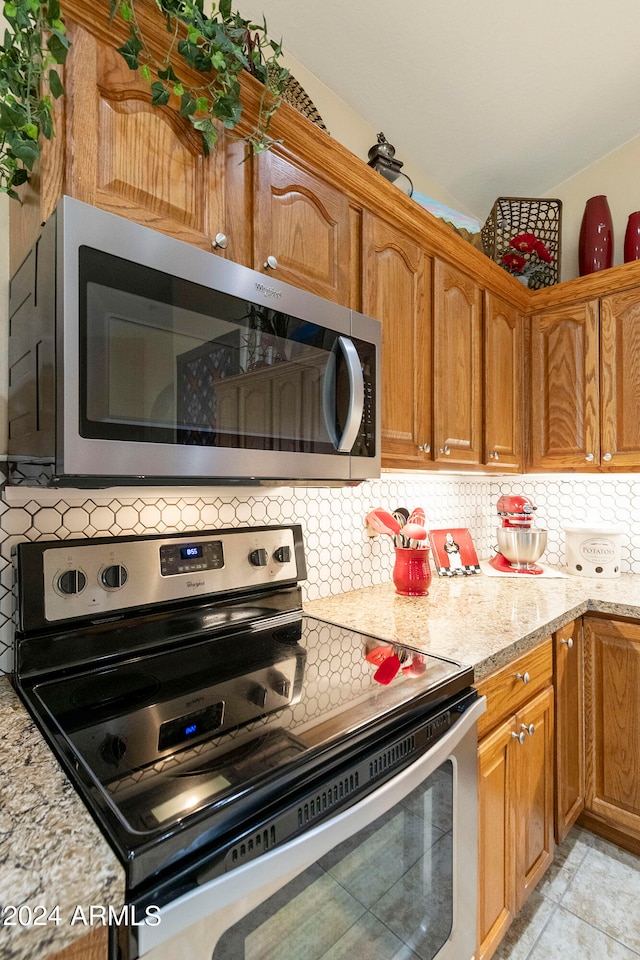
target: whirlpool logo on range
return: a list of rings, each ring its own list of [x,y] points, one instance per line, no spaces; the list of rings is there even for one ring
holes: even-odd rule
[[[585,560],[595,562],[605,562],[615,559],[616,555],[615,545],[612,541],[605,538],[592,538],[583,542],[580,546],[580,554]]]
[[[190,589],[196,589],[204,585],[205,583],[204,579],[200,579],[198,580],[190,580],[186,581],[186,587]]]

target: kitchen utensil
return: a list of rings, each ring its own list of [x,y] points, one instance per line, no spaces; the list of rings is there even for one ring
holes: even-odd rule
[[[400,532],[400,525],[396,519],[387,511],[382,508],[376,508],[367,514],[365,518],[366,524],[370,527],[377,533],[394,536]]]
[[[523,495],[503,495],[498,500],[497,511],[502,520],[502,526],[496,529],[498,552],[489,562],[498,571],[512,573],[540,574],[544,571],[535,563],[545,550],[547,541],[547,530],[532,528],[533,513],[537,508],[529,498]]]
[[[401,530],[401,536],[408,546],[413,541],[424,541],[427,536],[427,532],[424,526],[414,522],[407,522]]]
[[[425,513],[422,508],[418,507],[413,510],[409,517],[407,522],[411,523],[415,523],[424,526],[425,524]]]
[[[365,659],[369,662],[379,667],[393,652],[393,647],[390,645],[379,645],[367,653]]]
[[[385,685],[389,684],[397,674],[401,666],[401,662],[398,656],[393,652],[390,656],[386,657],[376,671],[374,675],[373,679],[379,683]]]
[[[408,519],[409,514],[407,510],[397,508],[393,513],[393,517],[398,522],[401,529],[406,523]]]

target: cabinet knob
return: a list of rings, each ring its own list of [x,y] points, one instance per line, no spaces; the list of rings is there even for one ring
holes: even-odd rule
[[[275,256],[269,255],[263,265],[263,269],[270,269],[275,270],[278,266],[278,262]]]
[[[524,732],[517,733],[515,732],[511,732],[511,737],[517,740],[520,744],[524,744],[526,739],[525,734]]]
[[[569,638],[561,640],[561,644],[566,644],[566,645],[568,649],[572,649],[573,645],[573,639],[574,638],[570,637]]]
[[[521,729],[523,733],[527,733],[529,736],[533,736],[535,732],[535,726],[533,723],[528,725],[524,724],[521,724]]]
[[[612,455],[610,452],[606,452],[602,457],[603,461],[608,462],[612,461]]]
[[[519,680],[522,680],[524,684],[528,684],[530,680],[530,676],[528,672],[526,672],[522,674],[518,672],[518,673],[515,674],[515,678]]]
[[[497,461],[499,460],[499,455],[498,451],[494,451],[489,454],[489,458],[494,460]]]
[[[449,446],[450,445],[446,444],[444,446],[439,448],[439,452],[444,455],[449,456],[451,451]]]
[[[585,456],[585,460],[590,463],[594,461],[595,458],[593,453],[590,453]]]
[[[426,453],[430,453],[431,449],[430,443],[429,442],[425,442],[425,443],[418,445],[418,449],[423,452]]]
[[[227,236],[223,233],[219,231],[212,242],[212,246],[214,249],[218,248],[222,249],[226,249],[228,245],[228,240]]]

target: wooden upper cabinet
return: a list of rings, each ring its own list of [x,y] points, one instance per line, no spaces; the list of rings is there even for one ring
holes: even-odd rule
[[[268,257],[276,257],[275,277],[333,301],[349,305],[351,284],[350,267],[351,236],[348,198],[342,191],[293,160],[272,149],[254,159],[255,179],[253,253],[253,268],[269,273],[269,267],[265,266]]]
[[[588,469],[590,464],[597,464],[599,457],[599,385],[598,304],[596,300],[549,309],[533,316],[531,326],[531,378],[530,401],[531,431],[531,470],[546,469]]]
[[[434,258],[433,368],[433,417],[434,427],[433,454],[436,461],[443,463],[481,463],[483,458],[482,439],[482,293],[479,286],[466,274],[449,264]]]
[[[519,469],[521,465],[523,358],[523,341],[522,316],[516,308],[489,292],[485,292],[484,337],[484,464],[499,469]]]
[[[430,284],[430,262],[419,244],[396,227],[364,210],[362,223],[363,245],[362,311],[382,321],[382,457],[384,466],[413,468],[423,466],[430,461],[431,431],[430,375],[431,367]]]
[[[637,468],[640,464],[640,287],[602,298],[600,308],[600,338],[601,458],[602,466],[620,469]]]
[[[210,251],[216,234],[225,232],[229,242],[224,254],[240,262],[246,259],[244,218],[238,215],[244,207],[247,172],[243,166],[244,144],[222,137],[217,150],[208,157],[202,155],[201,137],[188,120],[179,117],[175,111],[151,105],[148,85],[129,68],[114,46],[99,39],[81,27],[70,24],[71,51],[66,72],[66,193]]]

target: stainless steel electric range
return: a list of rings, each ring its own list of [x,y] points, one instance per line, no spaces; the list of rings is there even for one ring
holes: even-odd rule
[[[468,921],[475,916],[476,720],[484,707],[472,687],[472,669],[304,616],[299,582],[306,577],[302,532],[296,524],[137,537],[22,543],[15,550],[17,604],[14,685],[125,868],[128,903],[154,922],[111,931],[113,957],[160,959],[177,955],[238,960],[268,955],[255,947],[255,934],[308,888],[318,870],[335,880],[335,863],[387,824],[396,823],[409,859],[418,853],[437,903],[393,936],[421,958],[471,958],[475,943]],[[350,890],[369,924],[380,923],[380,907]],[[327,957],[325,922],[309,957]],[[390,654],[399,660],[394,678],[378,668]],[[297,947],[283,941],[283,958]]]

